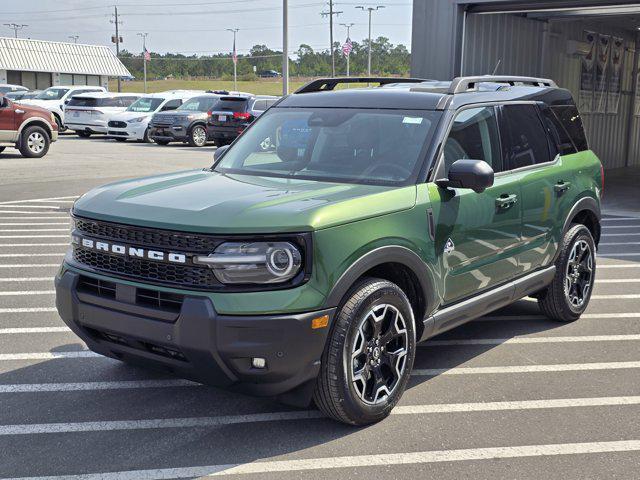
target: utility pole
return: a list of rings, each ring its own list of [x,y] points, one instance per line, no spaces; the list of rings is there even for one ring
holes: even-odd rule
[[[114,11],[113,18],[110,22],[115,24],[115,36],[113,40],[116,46],[116,55],[119,59],[119,47],[120,41],[119,30],[119,26],[121,23],[118,18],[118,13],[117,6],[114,6]],[[117,88],[118,92],[121,92],[121,79],[119,75],[117,78]]]
[[[26,24],[7,23],[3,24],[9,28],[14,30],[14,37],[18,39],[18,31],[29,26]]]
[[[336,77],[335,66],[335,59],[333,41],[333,19],[334,15],[337,16],[344,12],[340,11],[333,11],[333,0],[328,0],[329,12],[323,12],[320,14],[324,17],[329,17],[330,37],[330,47],[332,70],[332,77]]]
[[[283,89],[283,96],[288,95],[289,91],[289,70],[288,47],[288,0],[283,0],[283,52],[282,67]]]
[[[343,47],[343,52],[345,53],[347,65],[346,68],[346,76],[349,77],[350,75],[350,58],[351,48],[350,32],[350,28],[356,24],[352,23],[348,23],[350,24],[342,23],[339,25],[346,27],[347,31],[347,35],[345,44],[349,43],[348,52],[345,52],[344,48]]]
[[[79,38],[79,35],[71,35],[69,36],[68,37],[68,38],[73,40],[76,45]]]
[[[237,83],[237,56],[236,39],[236,35],[240,28],[236,28],[230,29],[229,28],[225,30],[232,32],[233,34],[233,55],[232,57],[233,61],[234,83],[234,90],[238,92]]]
[[[374,7],[358,6],[354,7],[363,11],[368,11],[368,31],[369,29],[368,36],[368,60],[367,75],[371,77],[371,67],[372,45],[372,13],[386,7],[382,5],[378,5]]]
[[[137,33],[137,35],[141,37],[143,40],[143,49],[142,53],[143,59],[143,68],[144,88],[144,92],[146,95],[147,91],[147,63],[148,53],[146,47],[146,39],[148,35],[148,33],[144,32],[146,33]]]

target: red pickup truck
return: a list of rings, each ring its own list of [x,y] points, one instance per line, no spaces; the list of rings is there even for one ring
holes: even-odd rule
[[[13,147],[19,150],[24,157],[42,158],[48,151],[51,142],[56,141],[58,136],[58,128],[52,113],[43,108],[15,103],[0,94],[0,153],[7,147]]]

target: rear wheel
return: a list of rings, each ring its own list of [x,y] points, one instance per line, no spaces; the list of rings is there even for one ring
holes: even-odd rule
[[[341,422],[356,425],[365,425],[379,421],[388,416],[401,397],[406,387],[414,361],[416,339],[413,313],[407,297],[398,286],[388,281],[370,278],[359,283],[346,295],[345,300],[338,312],[322,358],[321,370],[317,380],[314,396],[315,403],[325,414]]]
[[[201,147],[205,145],[207,140],[206,135],[206,131],[205,127],[200,125],[195,125],[191,130],[188,141],[189,145],[195,147]]]
[[[48,134],[42,127],[36,126],[26,127],[21,136],[20,145],[20,151],[23,156],[33,158],[39,158],[44,156],[48,151],[50,143],[50,139]]]
[[[538,302],[543,313],[548,317],[555,320],[566,322],[576,321],[587,308],[592,292],[595,278],[596,262],[595,255],[596,249],[594,240],[589,230],[584,225],[578,224],[572,226],[565,235],[562,244],[562,249],[555,263],[556,271],[553,282],[543,291],[538,294]]]
[[[85,138],[89,138],[91,135],[91,133],[83,131],[76,131],[77,135],[80,137]]]

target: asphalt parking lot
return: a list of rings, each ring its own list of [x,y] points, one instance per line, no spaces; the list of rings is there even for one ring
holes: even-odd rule
[[[604,219],[595,291],[585,316],[573,324],[557,324],[542,317],[535,302],[526,300],[440,336],[419,347],[411,384],[393,415],[377,425],[356,429],[327,420],[316,411],[297,410],[265,400],[222,391],[165,376],[94,355],[66,328],[54,309],[53,278],[68,243],[69,225],[67,212],[74,198],[91,187],[115,179],[210,165],[214,147],[198,149],[178,145],[166,147],[63,136],[43,160],[26,160],[8,150],[0,156],[0,478],[49,477],[76,479],[141,480],[231,475],[244,479],[295,479],[299,478],[398,479],[402,478],[477,479],[634,479],[640,475],[640,217],[609,215]]]

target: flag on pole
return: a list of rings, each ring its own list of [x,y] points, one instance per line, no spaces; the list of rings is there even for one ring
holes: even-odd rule
[[[144,61],[150,61],[151,57],[150,56],[150,52],[145,48],[143,53]]]
[[[237,64],[238,59],[237,54],[235,38],[235,34],[234,35],[233,50],[233,54],[232,56],[234,65],[235,64]]]
[[[343,44],[342,48],[342,52],[345,57],[349,56],[353,48],[353,45],[350,39],[351,38],[347,38],[345,43]]]

